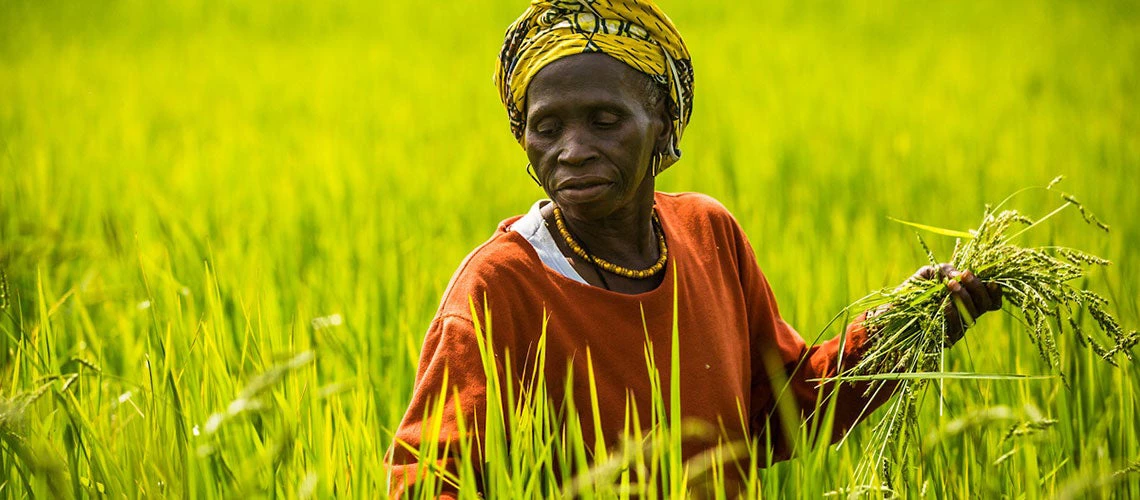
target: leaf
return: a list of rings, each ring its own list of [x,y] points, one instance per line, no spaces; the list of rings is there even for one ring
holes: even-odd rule
[[[975,238],[972,233],[961,231],[936,227],[918,223],[906,221],[892,217],[887,217],[891,220],[906,225],[944,236],[955,237],[970,239]]]
[[[863,375],[855,375],[808,379],[813,382],[833,382],[837,381],[846,382],[883,380],[935,380],[946,379],[969,380],[1040,380],[1058,378],[1052,375],[1040,375],[1036,376],[1015,374],[993,374],[962,372],[917,372],[915,373],[890,373]]]

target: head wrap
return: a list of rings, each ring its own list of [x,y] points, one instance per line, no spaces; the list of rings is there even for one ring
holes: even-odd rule
[[[676,162],[680,156],[679,141],[691,115],[693,92],[693,72],[689,53],[675,27],[668,17],[650,0],[533,0],[530,6],[507,30],[495,75],[495,82],[509,114],[512,132],[522,144],[525,130],[526,89],[539,70],[556,60],[575,54],[600,52],[612,56],[668,88],[673,122],[670,146],[661,161],[658,172]]]

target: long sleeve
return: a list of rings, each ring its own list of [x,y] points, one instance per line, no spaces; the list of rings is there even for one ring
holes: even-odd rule
[[[422,478],[426,464],[421,463],[408,447],[418,450],[425,446],[434,450],[439,461],[436,465],[456,475],[456,459],[460,454],[460,427],[456,413],[461,413],[469,426],[476,421],[481,421],[485,410],[486,380],[473,325],[470,319],[455,315],[445,315],[433,321],[425,338],[411,402],[395,434],[395,441],[389,451],[390,493],[395,498],[401,497]],[[441,494],[443,498],[454,497],[457,492],[452,485],[444,483]],[[439,403],[442,394],[447,394],[447,404],[441,408]],[[438,432],[434,427],[438,423]]]
[[[894,389],[894,384],[883,384],[879,390],[866,395],[867,383],[843,383],[836,389],[832,383],[822,384],[812,379],[833,377],[858,363],[867,346],[867,333],[862,325],[864,317],[860,315],[847,327],[845,334],[808,348],[803,338],[781,318],[772,289],[757,265],[753,250],[742,232],[737,232],[737,255],[743,289],[748,303],[748,316],[751,338],[751,397],[750,432],[763,443],[770,442],[774,460],[789,459],[792,446],[788,439],[799,434],[798,425],[805,425],[814,433],[821,419],[833,404],[835,416],[829,442],[835,442],[861,420],[888,400]]]

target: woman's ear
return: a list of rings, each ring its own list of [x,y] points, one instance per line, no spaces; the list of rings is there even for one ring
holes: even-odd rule
[[[671,141],[673,129],[673,120],[669,112],[666,102],[667,98],[658,103],[658,111],[657,115],[662,125],[660,130],[656,137],[655,146],[655,151],[660,152],[666,152],[671,150],[672,146]]]

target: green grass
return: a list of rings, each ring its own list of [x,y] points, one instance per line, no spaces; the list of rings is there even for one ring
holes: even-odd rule
[[[526,210],[541,193],[525,174],[526,159],[511,136],[490,77],[503,30],[523,8],[523,2],[458,2],[436,10],[407,2],[0,1],[0,266],[9,277],[11,305],[0,316],[0,496],[82,496],[102,491],[113,497],[375,496],[386,484],[383,455],[410,395],[419,344],[449,277],[465,254],[490,235],[499,220]],[[1045,184],[1056,175],[1114,230],[1106,236],[1070,214],[1026,235],[1027,243],[1073,245],[1114,262],[1082,285],[1105,295],[1126,328],[1140,326],[1140,198],[1135,194],[1140,162],[1140,8],[1133,2],[819,2],[701,3],[663,2],[689,43],[696,69],[696,103],[681,162],[661,176],[659,189],[704,191],[723,201],[743,224],[787,318],[809,340],[838,332],[826,324],[842,307],[873,289],[896,284],[927,260],[910,230],[887,217],[961,230],[975,223],[984,206],[1023,186]],[[921,448],[900,478],[911,496],[1082,497],[1093,491],[1140,497],[1137,474],[1112,475],[1140,461],[1140,379],[1134,362],[1113,369],[1070,338],[1060,338],[1060,380],[945,380],[943,409],[930,396],[919,405]],[[1007,316],[987,316],[946,358],[945,372],[1053,375],[1022,328]],[[839,449],[807,445],[799,458],[757,472],[765,496],[812,497],[849,485],[870,430],[865,424]],[[1017,208],[1037,218],[1056,206],[1053,197],[1028,195]],[[936,256],[949,257],[953,241],[929,239]]]

